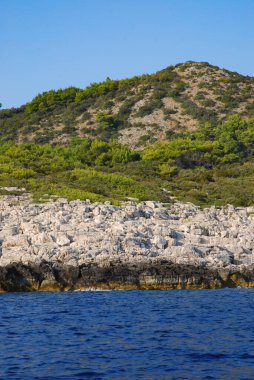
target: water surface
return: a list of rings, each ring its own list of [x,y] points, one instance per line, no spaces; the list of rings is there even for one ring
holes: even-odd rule
[[[254,290],[246,289],[223,289],[225,290],[165,291],[113,291],[50,293],[12,293],[0,295],[0,379],[6,379],[122,379],[237,379],[254,379]]]

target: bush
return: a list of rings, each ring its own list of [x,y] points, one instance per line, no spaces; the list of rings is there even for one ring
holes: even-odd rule
[[[159,109],[164,105],[160,99],[151,99],[151,100],[144,105],[145,106],[140,107],[137,113],[136,112],[136,116],[141,117],[143,117],[152,113],[153,113],[154,110]]]

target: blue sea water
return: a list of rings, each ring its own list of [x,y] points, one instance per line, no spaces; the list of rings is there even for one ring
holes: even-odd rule
[[[133,291],[46,293],[12,293],[0,295],[0,379],[6,379],[113,379],[178,379],[254,379],[254,290],[242,289],[223,289],[225,290]]]

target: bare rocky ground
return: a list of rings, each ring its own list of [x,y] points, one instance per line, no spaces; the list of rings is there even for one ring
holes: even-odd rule
[[[137,204],[130,201],[120,207],[105,203],[92,203],[88,201],[68,201],[64,199],[53,200],[42,204],[33,204],[28,194],[0,196],[0,290],[5,291],[30,290],[62,290],[99,288],[116,289],[132,289],[211,288],[229,286],[254,286],[254,207],[236,208],[230,205],[220,208],[211,207],[203,209],[192,204],[174,203],[168,209],[159,203],[150,201]]]

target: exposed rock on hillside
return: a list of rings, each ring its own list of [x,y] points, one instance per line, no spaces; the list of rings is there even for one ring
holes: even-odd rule
[[[37,96],[29,103],[18,109],[4,110],[0,111],[0,130],[4,140],[11,139],[20,142],[32,140],[38,142],[65,142],[74,136],[85,137],[97,136],[106,139],[113,137],[118,139],[122,143],[140,149],[148,142],[167,138],[169,134],[195,130],[203,122],[217,123],[236,112],[244,116],[252,116],[254,108],[254,79],[202,62],[186,62],[175,66],[171,66],[152,75],[144,75],[122,80],[108,80],[102,83],[94,84],[83,90],[71,87],[65,90],[53,91],[46,92]]]

